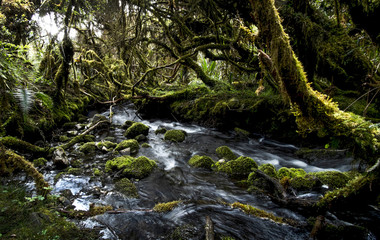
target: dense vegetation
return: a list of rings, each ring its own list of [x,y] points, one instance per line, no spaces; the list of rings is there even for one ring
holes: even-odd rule
[[[361,163],[363,175],[325,196],[317,207],[321,209],[333,208],[344,202],[348,206],[357,202],[361,195],[368,196],[367,201],[379,205],[380,92],[379,57],[380,30],[374,23],[379,22],[380,1],[321,0],[317,1],[287,0],[261,0],[239,1],[223,0],[160,1],[136,0],[46,0],[1,0],[0,8],[0,173],[6,177],[18,170],[24,170],[35,179],[40,195],[47,206],[19,200],[8,207],[17,209],[21,204],[29,216],[40,207],[45,215],[55,200],[48,197],[49,189],[40,174],[29,161],[43,157],[50,158],[55,149],[48,148],[54,130],[68,122],[78,121],[89,108],[110,107],[121,101],[133,101],[141,112],[149,116],[169,117],[224,129],[235,129],[242,134],[258,133],[309,148],[345,149]],[[9,198],[18,199],[23,193],[3,186],[0,190],[0,207]],[[49,239],[56,234],[44,223],[39,226],[48,230],[37,233]],[[46,32],[42,19],[50,18],[56,26]],[[164,138],[180,143],[186,136],[171,136],[169,131]],[[214,162],[199,163],[195,159],[193,165],[210,167]],[[4,223],[8,208],[0,213],[0,222]],[[83,239],[80,232],[71,238]],[[7,229],[1,228],[0,235],[7,234]],[[69,233],[62,232],[62,240]],[[61,219],[55,216],[60,225]]]

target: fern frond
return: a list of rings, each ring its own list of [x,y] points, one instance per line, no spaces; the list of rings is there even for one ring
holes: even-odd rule
[[[17,101],[21,110],[24,115],[28,113],[32,106],[34,94],[33,91],[30,90],[26,88],[20,88],[15,90],[17,91],[14,93],[13,94]]]

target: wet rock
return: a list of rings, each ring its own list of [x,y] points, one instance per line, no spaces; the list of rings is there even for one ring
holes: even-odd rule
[[[140,146],[143,148],[151,148],[151,147],[148,143],[144,143]]]
[[[131,153],[131,148],[126,148],[122,150],[119,152],[123,155],[130,155]]]
[[[74,130],[70,131],[67,131],[67,134],[72,137],[73,136],[74,136],[78,135],[78,131]]]
[[[248,179],[248,183],[250,186],[249,191],[254,191],[258,189],[261,192],[265,192],[270,195],[275,197],[278,199],[282,199],[286,197],[287,196],[286,191],[284,188],[277,179],[274,178],[257,169],[256,169],[251,173],[249,174]]]
[[[139,122],[135,122],[124,132],[124,136],[128,138],[128,139],[132,139],[141,134],[147,136],[149,132],[149,127],[144,124]]]
[[[113,150],[117,145],[117,144],[111,141],[102,141],[97,143],[96,142],[96,147],[100,150],[105,151],[103,152],[108,152]]]
[[[53,162],[56,167],[56,168],[61,169],[65,168],[69,165],[69,161],[67,157],[66,153],[64,149],[60,147],[56,148],[53,154]]]
[[[46,166],[47,162],[48,161],[44,158],[39,158],[34,160],[33,159],[33,164],[35,167],[39,167]]]
[[[235,160],[237,157],[231,150],[229,147],[225,146],[221,146],[216,149],[216,153],[219,158],[222,158],[229,161],[230,160]]]
[[[207,156],[203,156],[195,155],[188,161],[189,165],[193,166],[194,167],[200,168],[211,169],[215,162],[209,157]]]
[[[182,142],[184,141],[186,136],[186,132],[185,132],[181,130],[173,130],[175,129],[166,131],[165,136],[164,134],[164,139],[169,141],[176,142]]]

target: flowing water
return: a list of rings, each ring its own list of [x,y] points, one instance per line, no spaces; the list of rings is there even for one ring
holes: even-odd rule
[[[184,124],[167,120],[143,120],[139,118],[132,105],[113,106],[113,123],[110,128],[96,132],[96,141],[101,141],[105,138],[113,137],[115,142],[120,142],[125,139],[121,125],[127,120],[141,121],[150,127],[148,138],[149,148],[140,148],[138,156],[143,155],[155,160],[159,166],[150,176],[134,182],[138,190],[139,198],[129,198],[114,190],[113,178],[107,177],[94,177],[91,170],[95,167],[104,167],[105,162],[115,157],[112,153],[80,154],[77,145],[68,153],[71,161],[76,160],[82,161],[83,174],[79,176],[69,175],[62,176],[58,181],[54,181],[54,177],[59,171],[53,170],[45,174],[47,179],[53,188],[53,193],[58,194],[64,190],[69,189],[73,195],[72,203],[77,210],[88,210],[91,203],[98,205],[111,205],[115,211],[83,220],[77,223],[88,228],[97,227],[106,239],[178,239],[174,233],[179,232],[188,239],[204,239],[206,215],[210,217],[214,225],[214,230],[218,237],[229,236],[235,239],[309,239],[309,230],[284,224],[279,224],[269,220],[247,215],[240,210],[231,208],[228,204],[239,202],[257,207],[281,217],[290,218],[301,223],[306,223],[305,217],[298,213],[281,207],[274,203],[267,197],[250,194],[243,188],[238,186],[230,179],[226,175],[202,169],[192,168],[186,163],[194,154],[207,155],[218,161],[215,151],[217,147],[225,145],[231,148],[236,154],[251,157],[259,164],[271,163],[278,169],[282,167],[300,167],[308,171],[336,170],[347,171],[352,167],[350,158],[326,161],[319,161],[312,165],[303,160],[295,157],[296,146],[281,143],[262,138],[242,138],[231,132],[221,132],[214,129],[206,128],[196,125]],[[181,143],[173,143],[165,141],[162,134],[155,135],[155,130],[162,127],[168,129],[180,129],[187,132],[186,140]],[[166,213],[158,213],[151,210],[156,203],[173,201],[180,200],[187,202]],[[307,193],[297,197],[319,197],[314,193]],[[109,111],[100,113],[108,117]]]

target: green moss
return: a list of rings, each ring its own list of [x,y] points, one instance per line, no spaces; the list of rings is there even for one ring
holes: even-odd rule
[[[67,172],[69,174],[75,175],[76,176],[80,176],[82,173],[83,172],[82,168],[69,168]]]
[[[239,136],[244,137],[249,137],[250,134],[251,133],[243,129],[235,127],[234,130]]]
[[[127,129],[133,125],[133,124],[137,122],[134,121],[129,120],[125,121],[125,122],[122,127],[123,129]]]
[[[138,194],[137,189],[133,182],[132,182],[127,178],[123,178],[115,183],[115,189],[128,197],[133,198],[138,198],[139,195]]]
[[[25,153],[30,153],[43,154],[47,153],[47,149],[36,146],[28,142],[15,138],[16,137],[6,136],[8,137],[4,137],[0,138],[0,143],[7,147],[20,152]]]
[[[128,139],[132,139],[141,134],[146,135],[144,136],[148,135],[149,129],[149,127],[144,124],[139,122],[135,122],[125,131],[124,136],[128,138]]]
[[[129,139],[121,142],[116,146],[115,151],[120,151],[127,148],[130,148],[130,152],[134,154],[137,153],[140,147],[138,141],[134,139]]]
[[[60,135],[59,137],[59,141],[62,142],[67,142],[70,138],[66,135]]]
[[[0,238],[5,239],[40,239],[44,240],[57,239],[66,239],[81,240],[100,239],[96,231],[90,230],[80,229],[73,223],[68,221],[59,215],[56,210],[58,206],[55,206],[56,203],[52,197],[42,198],[38,196],[35,198],[28,196],[23,189],[6,186],[0,186],[0,207],[1,211],[0,222]]]
[[[94,142],[86,142],[88,143],[84,143],[79,149],[79,151],[80,151],[86,154],[95,152],[96,148],[96,143]]]
[[[269,176],[273,178],[277,178],[278,176],[277,177],[277,172],[275,168],[272,164],[266,163],[268,164],[263,164],[258,167],[258,171],[259,170],[263,172]]]
[[[158,212],[167,212],[171,211],[178,206],[181,202],[182,201],[173,201],[171,202],[163,203],[159,203],[154,206],[153,211]]]
[[[118,157],[113,159],[106,162],[106,164],[105,168],[106,172],[117,171],[118,171],[122,170],[121,175],[125,177],[130,177],[140,179],[148,176],[153,170],[157,165],[155,161],[148,158],[144,156],[141,156],[137,158],[134,158],[130,156],[121,156],[123,157]]]
[[[292,178],[299,176],[305,176],[307,174],[306,171],[300,168],[291,168],[283,167],[278,170],[278,175],[279,179],[281,179],[285,177]]]
[[[77,143],[93,142],[95,139],[96,138],[92,135],[78,135],[70,140],[69,142],[64,144],[59,147],[61,147],[65,150],[73,146]]]
[[[235,160],[237,157],[231,150],[229,147],[225,146],[221,146],[216,149],[216,153],[218,157],[224,159],[228,161],[231,160]]]
[[[96,147],[100,150],[106,149],[104,150],[108,151],[112,151],[117,145],[116,143],[109,141],[102,141],[97,143],[96,142]]]
[[[218,172],[219,171],[224,172],[228,174],[229,176],[237,178],[246,178],[251,173],[253,169],[257,169],[258,167],[257,163],[251,158],[242,156],[234,160],[223,163],[218,163],[216,164]]]
[[[93,168],[93,170],[92,168],[94,176],[101,176],[103,174],[101,170],[97,168]]]
[[[330,189],[334,189],[344,187],[347,183],[350,180],[348,176],[341,172],[337,171],[322,171],[324,172],[320,172],[310,173],[313,175],[317,177],[323,184],[328,185]]]
[[[231,205],[232,208],[237,208],[250,215],[251,215],[262,218],[266,218],[274,221],[278,223],[283,223],[284,221],[285,220],[281,217],[278,217],[272,214],[260,209],[254,207],[250,205],[246,205],[238,202],[236,202],[232,204]]]
[[[290,182],[290,186],[298,191],[309,190],[309,191],[316,187],[318,187],[321,185],[318,179],[314,176],[308,174],[304,176],[297,176],[291,179]]]
[[[156,136],[158,134],[165,134],[167,130],[164,128],[158,128],[155,132]]]
[[[36,167],[41,167],[46,165],[47,161],[45,158],[40,158],[33,160],[33,165]]]
[[[148,143],[144,143],[140,146],[143,148],[151,148],[151,147]]]
[[[190,165],[194,167],[201,168],[211,169],[215,162],[209,157],[207,156],[203,156],[195,155],[188,161],[189,165]]]
[[[184,131],[180,130],[175,130],[174,129],[166,131],[165,136],[164,134],[164,139],[169,141],[176,142],[183,142],[185,140],[186,134]]]

